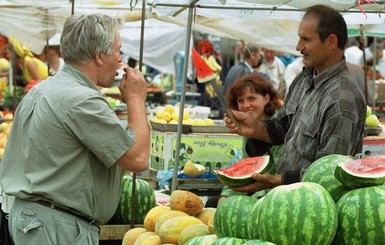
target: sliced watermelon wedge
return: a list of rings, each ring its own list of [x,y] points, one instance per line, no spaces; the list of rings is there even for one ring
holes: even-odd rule
[[[194,64],[196,71],[196,75],[199,83],[205,83],[210,81],[216,79],[217,75],[213,72],[206,62],[193,47],[192,49],[192,56]]]
[[[268,172],[271,168],[272,164],[270,162],[270,156],[258,156],[256,157],[252,157],[244,158],[231,166],[223,169],[213,171],[218,178],[220,182],[226,185],[231,187],[242,186],[252,183],[254,181],[251,176],[254,173],[260,173],[262,174]]]
[[[385,156],[371,156],[362,159],[358,159],[346,162],[339,163],[335,170],[334,174],[338,181],[345,186],[352,188],[357,188],[383,184],[385,181]]]

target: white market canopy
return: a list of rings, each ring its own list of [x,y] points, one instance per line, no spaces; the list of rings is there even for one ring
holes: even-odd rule
[[[364,13],[358,8],[358,2],[353,0],[222,0],[198,0],[194,5],[194,19],[191,26],[192,30],[237,40],[252,41],[269,48],[296,54],[295,47],[297,40],[297,27],[305,8],[312,5],[322,3],[330,6],[340,11],[344,16],[348,24],[350,35],[359,35],[361,31],[368,36],[385,36],[385,29],[383,12],[385,7],[384,1],[371,1],[373,4],[368,4],[369,0],[363,0],[359,1]],[[74,5],[68,0],[0,0],[0,33],[7,35],[12,35],[37,54],[41,53],[43,48],[54,34],[60,33],[65,19],[73,13],[79,14],[99,12],[120,17],[127,22],[122,32],[123,46],[123,51],[133,58],[139,58],[142,6],[143,2],[139,0],[74,0]],[[186,41],[186,33],[189,29],[188,22],[188,10],[194,1],[188,0],[147,0],[145,4],[146,8],[146,17],[144,33],[143,62],[165,72],[172,72],[174,69],[172,57],[178,51],[183,51]]]

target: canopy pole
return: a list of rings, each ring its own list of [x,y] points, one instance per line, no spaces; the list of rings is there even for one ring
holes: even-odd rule
[[[139,71],[142,71],[143,61],[144,40],[145,17],[146,5],[146,0],[143,0],[142,3],[141,27],[140,47],[139,54],[139,59],[138,63],[139,67]],[[131,229],[135,228],[136,212],[136,176],[137,178],[136,172],[132,173],[132,185],[131,212],[131,220],[130,225]]]
[[[185,100],[185,94],[187,79],[187,75],[189,60],[190,47],[190,43],[192,32],[191,34],[192,26],[193,8],[195,8],[195,3],[200,0],[192,0],[189,6],[188,19],[186,35],[186,42],[184,56],[183,78],[182,83],[180,102],[179,114],[177,131],[176,144],[174,163],[174,168],[172,181],[171,192],[175,191],[177,188],[177,179],[179,164],[179,159],[181,139],[183,121],[183,117]]]

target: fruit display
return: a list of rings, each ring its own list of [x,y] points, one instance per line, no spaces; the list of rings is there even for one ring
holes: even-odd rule
[[[379,185],[385,182],[385,156],[369,156],[362,159],[357,159],[345,162],[340,162],[335,169],[335,177],[345,186],[351,188],[367,187],[368,186]]]
[[[10,64],[8,60],[4,58],[0,58],[0,68],[2,72],[8,72],[10,67]]]
[[[291,184],[278,186],[266,194],[260,208],[258,224],[254,229],[259,229],[260,238],[253,238],[272,242],[276,244],[289,245],[306,245],[331,244],[337,231],[337,209],[334,201],[325,188],[318,184],[309,182],[302,182]]]
[[[200,175],[205,173],[205,166],[204,166],[200,164],[195,163],[190,160],[187,160],[185,164],[184,163],[183,172],[184,173],[189,176],[193,178],[197,177]]]
[[[249,216],[252,208],[257,201],[257,199],[248,196],[240,195],[234,195],[225,199],[217,208],[214,218],[214,224],[215,232],[218,238],[231,237],[246,239],[248,238],[247,229]]]
[[[379,120],[377,116],[378,115],[373,114],[371,109],[368,105],[367,107],[365,123],[365,126],[371,128],[375,128],[379,126],[380,124]]]
[[[169,104],[168,104],[163,107],[159,107],[155,112],[155,116],[151,118],[151,121],[158,123],[165,124],[178,124],[179,116],[179,108]],[[194,111],[194,108],[186,108],[183,112],[182,120],[182,124],[184,125],[203,126],[210,126],[214,125],[214,121],[210,118],[207,117],[208,115],[202,117],[201,115],[197,115],[198,111]]]
[[[385,224],[385,216],[384,218],[385,210],[385,186],[381,185],[379,186],[375,186],[363,188],[359,188],[351,191],[346,194],[337,202],[338,218],[338,228],[335,241],[341,245],[362,245],[360,244],[371,245],[384,244],[385,238],[385,234],[384,230]]]
[[[216,209],[214,208],[207,209],[203,208],[203,200],[192,192],[180,190],[177,190],[171,193],[170,206],[156,206],[150,209],[147,213],[144,220],[144,228],[134,228],[127,231],[124,236],[122,245],[131,245],[146,244],[151,245],[164,244],[179,244],[184,245],[196,237],[203,237],[210,234],[210,241],[213,241],[217,239],[216,235],[210,233],[207,220],[214,217]]]
[[[270,161],[270,159],[268,155],[265,156],[249,157],[240,160],[234,164],[228,167],[213,171],[214,173],[223,184],[233,187],[246,185],[254,181],[251,176],[252,173],[268,173],[271,169],[273,165]]]
[[[0,159],[3,157],[4,151],[7,143],[8,137],[9,134],[12,126],[13,120],[12,122],[13,116],[13,114],[9,113],[4,115],[4,113],[0,111],[0,116],[4,121],[0,123]]]
[[[346,193],[352,189],[345,186],[336,178],[334,174],[335,170],[339,163],[347,162],[353,160],[353,157],[337,154],[331,154],[318,159],[311,164],[306,170],[303,175],[301,181],[304,182],[313,182],[322,185],[330,194],[336,203],[345,193]]]
[[[122,191],[120,201],[118,207],[116,211],[116,216],[125,224],[130,224],[131,220],[131,202],[132,198],[135,198],[135,224],[143,224],[145,217],[150,210],[156,205],[155,197],[155,193],[151,185],[146,181],[142,179],[137,178],[136,181],[135,197],[133,197],[132,192],[132,177],[128,175],[123,177],[122,184]]]

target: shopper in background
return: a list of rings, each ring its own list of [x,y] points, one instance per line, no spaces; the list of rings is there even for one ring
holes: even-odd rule
[[[48,43],[43,50],[42,54],[40,55],[41,59],[45,61],[49,69],[49,75],[55,75],[64,65],[64,60],[60,55],[60,34],[55,34],[54,36],[49,39]]]
[[[13,37],[9,37],[9,44],[6,44],[3,48],[6,56],[8,60],[14,60],[17,68],[21,71],[22,75],[23,83],[26,84],[31,80],[35,80],[40,81],[46,79],[48,76],[48,69],[47,65],[45,65],[43,61],[38,58],[36,58],[32,52],[20,42]],[[12,46],[7,46],[10,44]]]
[[[56,75],[52,76],[36,85],[25,96],[16,111],[14,120],[0,168],[0,184],[6,194],[15,197],[9,216],[10,234],[15,244],[69,244],[90,245],[99,244],[99,231],[98,224],[105,224],[114,214],[119,202],[121,191],[121,174],[122,168],[128,171],[141,172],[148,168],[150,144],[150,132],[145,106],[147,87],[143,76],[137,69],[125,68],[126,73],[122,78],[119,89],[127,105],[128,124],[119,119],[97,86],[110,87],[113,83],[122,59],[119,51],[122,45],[119,30],[121,24],[119,20],[100,14],[91,15],[71,16],[65,22],[61,38],[61,52],[66,64]]]
[[[278,110],[283,106],[283,102],[279,93],[272,85],[271,82],[266,79],[262,76],[256,73],[252,73],[247,75],[246,75],[237,80],[231,85],[226,94],[226,99],[232,109],[246,113],[260,121],[275,117]],[[266,147],[266,144],[259,145],[257,141],[246,138],[242,156],[247,157],[266,155],[270,156],[270,161],[275,165],[283,152],[285,146],[281,145],[274,146],[270,145]],[[231,195],[248,194],[255,194],[245,192],[241,193],[232,191],[229,187],[225,186],[218,201],[218,206],[226,198]]]
[[[280,93],[283,98],[285,97],[286,91],[285,74],[286,68],[284,64],[281,60],[281,59],[276,56],[276,51],[271,49],[265,48],[263,48],[263,61],[260,67],[259,66],[259,71],[263,73],[268,75],[273,85]]]
[[[235,117],[242,126],[242,135],[263,141],[274,145],[285,144],[285,150],[277,164],[277,175],[263,174],[252,174],[255,181],[249,185],[232,189],[236,191],[253,192],[299,181],[304,171],[316,160],[329,154],[341,154],[354,156],[362,151],[366,106],[362,93],[357,83],[353,81],[344,57],[344,50],[347,40],[347,28],[344,18],[335,10],[325,5],[316,5],[308,8],[299,26],[298,33],[299,39],[296,48],[302,55],[305,68],[302,72],[292,83],[288,91],[283,108],[278,112],[277,117],[260,122],[254,117],[250,117],[246,112],[233,111]],[[237,127],[229,118],[225,117],[226,124],[233,133],[237,133]]]
[[[225,94],[227,90],[233,82],[241,77],[250,73],[254,72],[254,68],[256,68],[259,64],[261,57],[260,48],[258,45],[251,43],[247,44],[243,47],[243,51],[242,53],[243,57],[240,62],[231,67],[226,76],[224,82],[223,89],[223,93]]]

